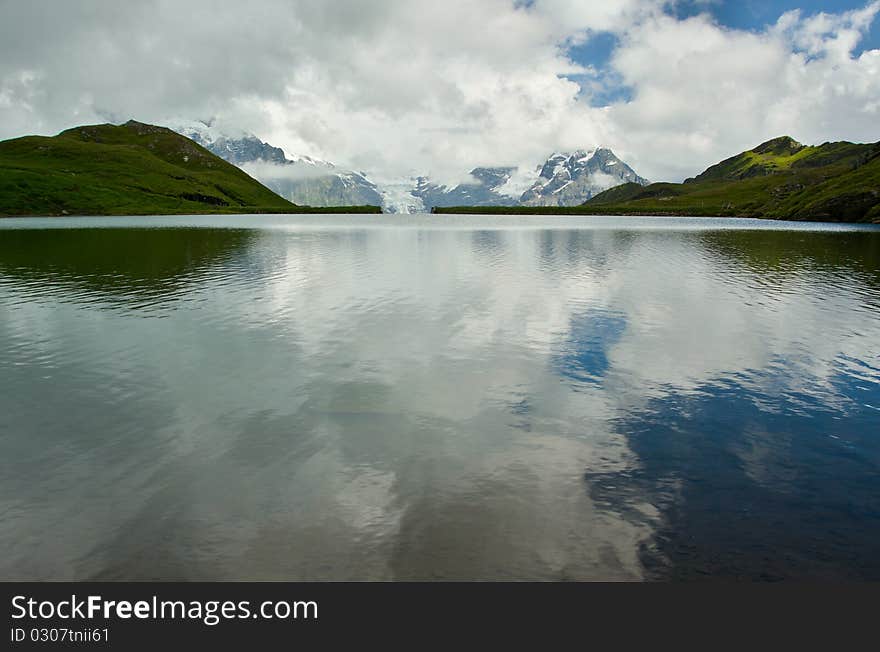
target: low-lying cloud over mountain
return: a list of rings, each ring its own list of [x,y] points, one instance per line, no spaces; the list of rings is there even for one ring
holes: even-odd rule
[[[374,185],[359,173],[340,169],[331,163],[306,156],[296,155],[288,157],[283,150],[262,141],[252,134],[234,128],[228,132],[211,121],[193,121],[173,119],[166,122],[169,127],[193,140],[215,154],[241,168],[283,197],[297,204],[317,206],[366,205],[382,205],[384,201]]]
[[[329,162],[295,154],[288,156],[282,149],[262,141],[253,135],[237,129],[225,132],[211,121],[192,121],[173,119],[166,122],[170,127],[244,170],[293,203],[318,206],[380,204],[386,212],[409,213],[428,211],[434,206],[510,206],[521,205],[572,206],[581,204],[600,192],[623,183],[648,183],[608,149],[578,150],[571,154],[555,153],[542,164],[532,168],[500,167],[482,167],[471,170],[468,180],[453,186],[435,183],[427,176],[403,177],[376,183],[368,179],[368,174],[342,169]]]
[[[676,0],[620,0],[600,3],[571,0],[258,0],[245,4],[198,0],[147,0],[137,3],[96,0],[73,2],[0,0],[0,139],[30,133],[51,134],[78,124],[135,119],[158,124],[168,115],[217,116],[288,152],[308,152],[344,167],[394,179],[427,174],[435,184],[453,187],[468,181],[474,167],[509,167],[527,171],[551,152],[571,152],[590,144],[609,143],[620,157],[650,179],[679,181],[729,154],[785,132],[807,144],[833,140],[876,141],[880,109],[880,59],[876,22],[880,0],[834,0],[819,14],[812,2],[801,12],[795,0],[778,3]]]
[[[527,168],[510,167],[478,168],[471,171],[471,180],[452,187],[433,183],[426,177],[419,178],[413,194],[421,199],[427,208],[435,206],[509,206],[520,205],[543,206],[573,206],[581,204],[600,192],[621,184],[632,182],[644,185],[649,182],[637,174],[609,149],[601,148],[589,151],[578,150],[571,154],[555,153],[537,167]]]

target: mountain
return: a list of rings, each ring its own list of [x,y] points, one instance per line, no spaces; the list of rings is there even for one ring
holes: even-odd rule
[[[131,120],[123,125],[106,124],[76,127],[52,137],[29,136],[0,142],[0,215],[63,215],[233,213],[271,212],[275,213],[312,212],[314,208],[292,204],[258,182],[240,169],[172,130]]]
[[[522,195],[520,203],[529,206],[575,206],[583,203],[602,191],[624,183],[634,183],[638,185],[647,185],[648,181],[637,174],[609,149],[600,148],[591,152],[579,151],[572,154],[554,154],[543,165],[538,179],[533,186]]]
[[[499,195],[494,190],[507,179],[491,178],[495,169],[479,168],[472,172],[476,182],[451,188],[433,183],[425,175],[391,179],[375,183],[362,174],[336,167],[333,163],[301,155],[287,156],[283,150],[262,141],[254,135],[236,130],[224,131],[212,121],[185,121],[177,119],[169,121],[171,128],[200,144],[219,156],[243,169],[288,200],[317,206],[331,204],[379,204],[387,213],[415,213],[426,212],[434,205],[456,205],[468,200],[482,205],[508,205],[517,203],[517,198]],[[496,168],[511,171],[515,168]]]
[[[599,194],[584,205],[585,212],[609,214],[659,214],[736,216],[813,221],[860,222],[880,222],[880,144],[855,144],[848,142],[831,142],[816,146],[806,146],[785,135],[769,141],[710,167],[699,175],[680,184],[664,183],[644,187],[628,184]]]
[[[648,183],[608,149],[582,150],[569,154],[555,154],[534,169],[522,171],[515,167],[477,167],[470,172],[471,180],[454,186],[437,184],[428,177],[416,175],[378,182],[368,179],[366,174],[338,168],[334,164],[305,156],[290,155],[246,132],[220,129],[213,121],[187,121],[176,119],[168,123],[171,128],[199,143],[217,155],[238,166],[290,201],[317,206],[345,204],[380,204],[386,213],[424,213],[432,208],[466,205],[479,206],[577,206],[605,189],[627,182]]]
[[[501,191],[517,169],[510,167],[500,167],[492,168],[480,167],[472,170],[470,175],[475,181],[450,187],[432,183],[428,177],[418,177],[415,188],[411,192],[415,197],[419,198],[425,207],[465,205],[484,206],[509,206],[518,204],[518,197],[505,194]]]
[[[280,195],[293,203],[317,206],[365,205],[381,206],[384,202],[376,186],[362,174],[338,168],[331,163],[306,156],[288,157],[282,149],[264,142],[252,134],[241,132],[229,134],[220,129],[211,121],[189,121],[173,120],[169,122],[171,128],[196,142],[223,159],[240,167]]]
[[[296,211],[297,207],[273,193],[236,167],[217,157],[191,141],[165,128],[130,121],[118,127],[110,124],[76,127],[53,137],[30,136],[0,142],[0,215],[113,214]]]
[[[426,207],[474,206],[478,207],[501,206],[577,206],[592,198],[595,194],[624,183],[648,184],[648,181],[638,175],[609,149],[601,148],[589,151],[579,150],[572,153],[555,153],[531,173],[521,174],[519,169],[514,167],[480,167],[471,171],[472,182],[450,187],[433,184],[425,177],[420,178],[412,194],[421,199]]]
[[[579,206],[521,206],[504,209],[465,206],[438,208],[434,213],[481,213],[548,214],[720,216],[815,221],[880,223],[880,143],[858,144],[847,142],[828,142],[818,146],[804,146],[786,135],[769,141],[710,167],[700,174],[681,183],[654,183],[646,186],[636,182],[626,183],[601,192]]]

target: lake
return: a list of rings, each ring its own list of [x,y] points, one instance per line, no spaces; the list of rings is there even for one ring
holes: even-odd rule
[[[0,220],[0,579],[511,580],[880,579],[880,228],[725,219],[321,215],[121,218],[41,218]]]

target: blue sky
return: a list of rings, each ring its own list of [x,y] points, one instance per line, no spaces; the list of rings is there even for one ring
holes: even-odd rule
[[[716,0],[711,3],[687,1],[676,5],[675,14],[681,18],[707,11],[712,14],[719,24],[732,28],[747,30],[763,30],[766,26],[774,23],[784,12],[800,9],[803,15],[811,15],[823,12],[828,13],[840,13],[854,9],[859,9],[865,6],[867,0],[784,0],[773,2],[767,2],[760,0],[738,0],[734,2],[727,0]],[[874,49],[880,47],[880,31],[874,22],[870,32],[855,52],[857,56],[863,49]]]
[[[758,0],[680,0],[670,4],[667,11],[681,20],[704,13],[710,14],[718,25],[731,29],[761,32],[775,23],[785,12],[799,9],[802,16],[806,17],[821,13],[839,13],[864,7],[868,0],[784,0],[773,2]],[[606,88],[594,90],[588,99],[593,106],[604,106],[614,102],[627,101],[632,98],[632,89],[616,83],[614,77],[605,68],[619,40],[615,34],[608,32],[599,32],[594,34],[584,43],[568,48],[567,54],[575,63],[596,68]],[[880,49],[880,20],[875,20],[868,32],[852,53],[858,57],[864,50]],[[585,79],[576,75],[566,77],[583,84]]]
[[[788,11],[799,9],[804,17],[820,13],[838,13],[864,7],[867,0],[784,0],[773,2],[758,0],[713,0],[709,2],[696,0],[684,0],[670,6],[669,12],[680,18],[685,18],[702,13],[710,13],[718,24],[732,29],[760,31],[775,23],[781,15]],[[609,59],[617,40],[613,33],[597,33],[585,43],[569,49],[569,56],[577,63],[601,68]],[[857,57],[863,50],[880,48],[880,32],[879,21],[874,21],[869,32],[854,52]]]

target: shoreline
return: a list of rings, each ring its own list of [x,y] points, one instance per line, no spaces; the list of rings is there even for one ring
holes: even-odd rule
[[[361,206],[302,207],[302,210],[251,210],[245,209],[233,211],[189,211],[158,213],[154,212],[134,213],[130,212],[110,213],[51,213],[17,214],[0,213],[0,219],[39,218],[103,217],[154,217],[200,215],[208,216],[265,215],[341,214],[384,214],[380,206]]]
[[[760,215],[746,214],[710,215],[679,211],[625,211],[603,210],[582,210],[581,206],[567,207],[463,207],[435,207],[431,208],[431,214],[461,215],[558,216],[603,217],[669,217],[719,219],[756,219],[770,221],[795,222],[815,222],[849,224],[880,225],[880,219],[869,221],[834,220],[824,216],[807,219],[797,219],[782,217],[772,217]]]

